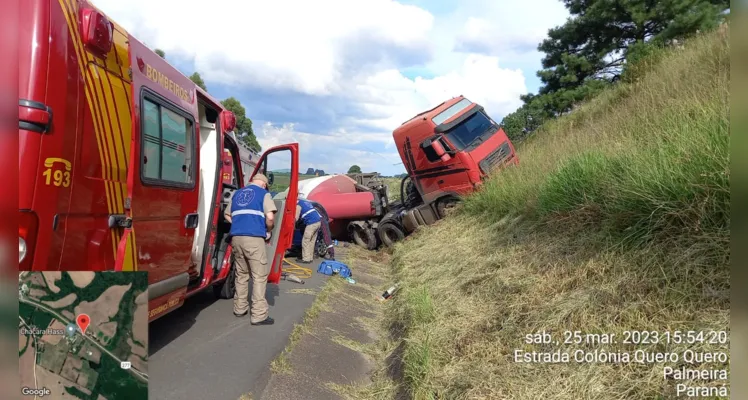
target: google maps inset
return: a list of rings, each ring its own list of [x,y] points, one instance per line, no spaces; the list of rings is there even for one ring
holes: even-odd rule
[[[38,399],[73,399],[92,400],[147,399],[148,321],[148,280],[146,272],[56,272],[19,272],[19,362],[22,397]]]

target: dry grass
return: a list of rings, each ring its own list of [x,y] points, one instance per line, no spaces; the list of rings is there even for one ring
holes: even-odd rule
[[[600,345],[524,344],[524,335],[545,330],[563,342],[563,332],[614,333],[622,340],[623,330],[729,330],[729,235],[730,231],[729,142],[729,46],[726,32],[707,34],[661,56],[661,62],[636,83],[613,88],[569,116],[553,122],[523,144],[519,151],[522,165],[497,175],[482,192],[468,199],[458,213],[397,246],[391,266],[403,288],[387,306],[387,327],[401,327],[383,349],[400,361],[400,377],[381,373],[373,386],[357,398],[393,398],[398,390],[413,399],[646,399],[674,397],[675,383],[662,379],[663,364],[515,363],[513,351],[549,351],[580,348],[585,350],[675,352],[691,349],[717,351],[718,344]],[[717,363],[690,366],[690,368],[730,367]]]
[[[335,292],[345,281],[336,277],[332,277],[326,282],[324,286],[318,293],[313,303],[305,313],[302,323],[295,325],[289,338],[289,342],[282,352],[271,363],[271,370],[275,373],[287,373],[291,372],[291,367],[288,360],[288,356],[301,338],[303,334],[309,332],[312,324],[319,314],[325,307],[327,301],[331,293]],[[294,290],[305,290],[303,289],[291,289]]]
[[[286,293],[293,294],[305,294],[314,296],[318,293],[316,290],[312,289],[308,289],[300,288],[302,289],[296,288],[298,289],[291,289],[286,291]]]

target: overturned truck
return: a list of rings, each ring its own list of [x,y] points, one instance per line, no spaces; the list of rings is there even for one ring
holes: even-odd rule
[[[446,101],[431,109],[415,116],[393,131],[393,137],[407,174],[399,181],[399,201],[390,201],[387,184],[375,173],[325,176],[299,181],[298,194],[324,207],[329,217],[332,236],[340,239],[350,237],[359,245],[368,249],[376,249],[381,243],[389,247],[423,225],[430,225],[442,218],[466,195],[478,190],[488,176],[505,166],[519,164],[513,145],[501,127],[485,113],[483,107],[460,96]]]

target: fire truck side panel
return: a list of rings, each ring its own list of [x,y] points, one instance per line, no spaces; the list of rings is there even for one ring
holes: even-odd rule
[[[47,128],[55,127],[56,138],[49,131],[42,133],[31,128],[25,130],[19,122],[19,207],[22,211],[18,229],[35,229],[33,221],[40,221],[51,225],[54,215],[61,214],[66,216],[70,186],[66,187],[52,185],[51,179],[47,185],[46,176],[50,177],[59,170],[62,175],[72,161],[71,154],[62,154],[61,148],[56,151],[59,161],[48,160],[54,165],[44,168],[44,159],[52,150],[52,142],[65,136],[66,124],[64,112],[66,104],[65,99],[60,99],[53,107],[58,107],[61,115],[51,121]],[[60,50],[51,51],[52,46],[60,46],[64,50],[66,44],[50,43],[47,39],[50,34],[50,11],[47,0],[36,0],[21,3],[19,27],[24,30],[19,35],[19,121],[26,120],[24,113],[32,111],[40,112],[50,106],[47,100],[55,100],[54,96],[47,95],[47,85],[49,76],[53,71],[49,71],[50,57],[58,54]],[[64,230],[60,229],[37,238],[27,258],[29,262],[36,257],[40,260],[46,260],[53,242],[57,245],[53,252],[58,254],[64,238]],[[74,114],[77,104],[75,93],[69,97]],[[18,268],[29,269],[30,263],[26,262]],[[44,266],[55,270],[58,264]],[[73,126],[73,137],[77,127]],[[62,67],[63,77],[66,68]],[[75,89],[75,79],[72,84]],[[41,196],[45,201],[39,201]]]
[[[135,38],[130,35],[129,40],[133,87],[132,95],[136,158],[132,164],[132,223],[135,234],[133,238],[138,264],[149,270],[149,282],[159,284],[152,287],[148,297],[154,298],[174,282],[186,282],[188,271],[192,266],[191,253],[196,226],[187,226],[188,215],[197,214],[199,185],[199,119],[194,84]]]
[[[113,47],[104,60],[87,50],[78,39],[78,50],[85,62],[81,69],[90,100],[82,102],[81,108],[85,109],[87,103],[91,105],[88,113],[82,113],[80,120],[84,124],[77,137],[77,163],[87,168],[78,168],[71,200],[71,207],[61,265],[61,269],[74,269],[101,270],[114,268],[114,254],[124,232],[122,228],[109,228],[109,216],[123,214],[126,195],[127,174],[131,137],[129,63],[128,58],[122,58],[122,51],[127,45],[127,33],[114,24],[113,35]],[[135,270],[132,248],[122,255],[124,270]],[[82,15],[79,9],[69,14],[71,18]],[[98,206],[91,207],[91,200],[98,196]],[[70,28],[77,28],[79,23],[70,23]],[[80,32],[76,29],[69,29],[74,35]],[[68,10],[74,6],[67,1]]]
[[[20,31],[18,36],[19,76],[19,99],[27,100],[43,105],[46,101],[47,70],[49,63],[50,42],[44,38],[49,37],[49,13],[48,0],[29,0],[20,3],[18,27]],[[19,209],[31,209],[37,174],[39,168],[38,151],[42,138],[41,134],[25,129],[19,129],[19,143],[20,147],[19,164]],[[19,105],[19,113],[28,109]]]
[[[34,248],[35,269],[102,269],[112,265],[113,248],[118,232],[109,229],[107,225],[108,216],[114,206],[113,199],[117,189],[116,168],[112,158],[105,157],[103,146],[115,143],[111,127],[105,130],[101,123],[109,105],[105,99],[106,94],[112,95],[106,74],[85,49],[80,41],[78,4],[68,0],[38,2],[35,11],[38,15],[47,15],[50,20],[44,21],[49,31],[34,38],[37,44],[48,44],[49,59],[47,65],[32,65],[30,69],[46,72],[46,99],[44,103],[52,117],[50,131],[37,134],[40,144],[35,153],[32,145],[21,144],[20,154],[36,157],[35,176],[20,186],[33,187],[33,202],[30,208],[37,214],[40,228]],[[67,234],[75,234],[75,238],[67,238]],[[96,149],[89,148],[95,143]]]

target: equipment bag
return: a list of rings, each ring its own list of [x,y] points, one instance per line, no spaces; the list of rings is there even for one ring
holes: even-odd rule
[[[330,260],[326,260],[321,262],[318,268],[318,272],[327,275],[331,275],[338,274],[343,278],[347,278],[352,275],[350,270],[348,266],[341,262],[337,261]]]

